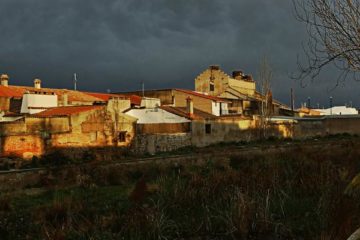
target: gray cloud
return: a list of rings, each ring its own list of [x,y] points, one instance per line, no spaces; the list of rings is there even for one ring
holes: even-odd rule
[[[139,88],[143,80],[147,88],[161,88],[174,87],[193,88],[194,78],[210,64],[218,64],[229,73],[235,69],[241,69],[256,76],[261,57],[266,54],[272,63],[275,73],[272,85],[275,97],[284,102],[288,102],[290,87],[296,90],[297,102],[306,101],[307,96],[311,96],[314,104],[327,105],[329,95],[334,95],[335,103],[344,104],[347,100],[359,104],[359,83],[350,81],[331,92],[327,91],[335,84],[336,74],[331,68],[320,76],[319,80],[304,88],[289,78],[289,73],[296,70],[296,57],[301,51],[301,42],[307,38],[304,26],[293,18],[291,1],[277,0],[175,0],[117,0],[98,1],[94,0],[61,0],[57,1],[35,0],[1,0],[0,5],[0,72],[10,73],[12,84],[29,85],[34,77],[40,77],[47,87],[72,88],[72,73],[78,72],[80,89],[95,91],[125,91]]]

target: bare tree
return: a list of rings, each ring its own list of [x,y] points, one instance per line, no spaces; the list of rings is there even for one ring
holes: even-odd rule
[[[349,76],[356,79],[360,69],[360,0],[293,0],[294,9],[295,15],[298,20],[306,24],[309,37],[308,42],[303,44],[303,48],[306,58],[305,62],[298,59],[299,73],[294,76],[294,78],[301,79],[313,79],[317,77],[324,68],[329,65],[333,65],[341,71],[337,79],[337,85],[341,82],[345,81]]]
[[[267,130],[269,117],[271,116],[272,112],[272,103],[271,82],[272,76],[273,74],[272,69],[267,58],[268,57],[263,57],[260,64],[258,75],[258,79],[260,90],[261,95],[260,118],[260,128],[262,137],[265,138],[267,137]]]

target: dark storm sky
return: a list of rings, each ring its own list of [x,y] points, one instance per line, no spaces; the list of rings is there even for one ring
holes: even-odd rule
[[[7,73],[11,76],[10,84],[31,85],[35,77],[42,78],[44,87],[72,88],[72,75],[75,71],[79,75],[78,89],[105,92],[108,88],[113,92],[140,89],[143,80],[147,89],[177,87],[193,89],[195,77],[211,64],[218,64],[228,73],[235,69],[241,69],[256,77],[260,60],[265,54],[269,58],[274,70],[272,85],[274,97],[288,104],[290,87],[295,88],[297,105],[311,95],[313,104],[328,105],[328,96],[333,95],[335,104],[343,104],[350,101],[359,106],[360,102],[359,95],[360,83],[350,81],[332,91],[338,73],[330,71],[305,88],[301,88],[299,83],[289,78],[289,73],[296,71],[296,57],[301,51],[301,42],[307,39],[305,27],[293,18],[291,1],[285,0],[101,0],[0,0],[0,73]]]

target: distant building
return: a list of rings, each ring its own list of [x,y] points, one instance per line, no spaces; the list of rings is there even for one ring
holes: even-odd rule
[[[299,116],[299,117],[314,116],[320,116],[321,114],[322,113],[318,110],[304,107],[302,107],[296,110]]]
[[[313,109],[315,110],[321,113],[319,114],[321,115],[356,115],[358,114],[358,110],[355,108],[344,106],[335,106],[335,107],[324,109]]]
[[[195,78],[195,91],[229,101],[228,108],[230,114],[257,115],[261,114],[261,105],[265,100],[269,102],[270,106],[268,110],[273,115],[293,115],[293,113],[289,107],[273,99],[272,96],[271,91],[265,96],[260,93],[256,90],[256,83],[251,75],[244,74],[242,71],[233,71],[232,76],[229,75],[222,71],[219,66],[211,66]]]

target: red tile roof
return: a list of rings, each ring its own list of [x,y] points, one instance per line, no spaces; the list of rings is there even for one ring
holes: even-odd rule
[[[119,94],[102,93],[88,92],[82,92],[89,95],[103,100],[103,101],[107,101],[111,98],[114,97],[128,99],[128,96],[123,95]]]
[[[91,105],[87,106],[67,106],[52,108],[36,114],[31,115],[31,116],[40,117],[47,117],[64,116],[68,116],[79,113],[94,110],[98,110],[104,107],[105,106],[99,105]]]
[[[69,95],[68,96],[68,101],[73,102],[99,102],[104,101],[103,99],[93,96],[90,95],[83,92],[79,91],[64,89],[43,88],[39,89],[33,87],[25,86],[16,86],[10,85],[6,87],[4,86],[0,86],[3,90],[0,90],[0,96],[9,97],[22,97],[23,94],[28,91],[29,92],[39,92],[43,93],[52,94],[54,93],[60,97],[61,97],[65,94]]]
[[[23,91],[18,89],[14,89],[9,87],[0,85],[0,97],[19,97],[21,98],[23,94]]]
[[[140,96],[136,95],[130,95],[131,104],[137,105],[140,106],[141,104],[142,98]]]
[[[100,93],[90,92],[86,92],[64,89],[44,88],[38,89],[33,87],[27,86],[15,86],[11,85],[7,86],[0,86],[0,97],[17,97],[21,98],[25,92],[29,91],[30,92],[39,92],[46,93],[51,94],[49,93],[54,93],[60,97],[61,97],[65,94],[69,95],[68,96],[68,102],[104,102],[108,101],[112,97],[117,97],[130,98],[131,103],[135,105],[141,105],[141,97],[134,95],[126,96],[128,95],[116,94]]]
[[[212,100],[218,102],[227,102],[229,101],[220,98],[204,94],[190,90],[182,89],[174,89],[174,90],[182,92],[188,94],[195,96],[196,96]]]

